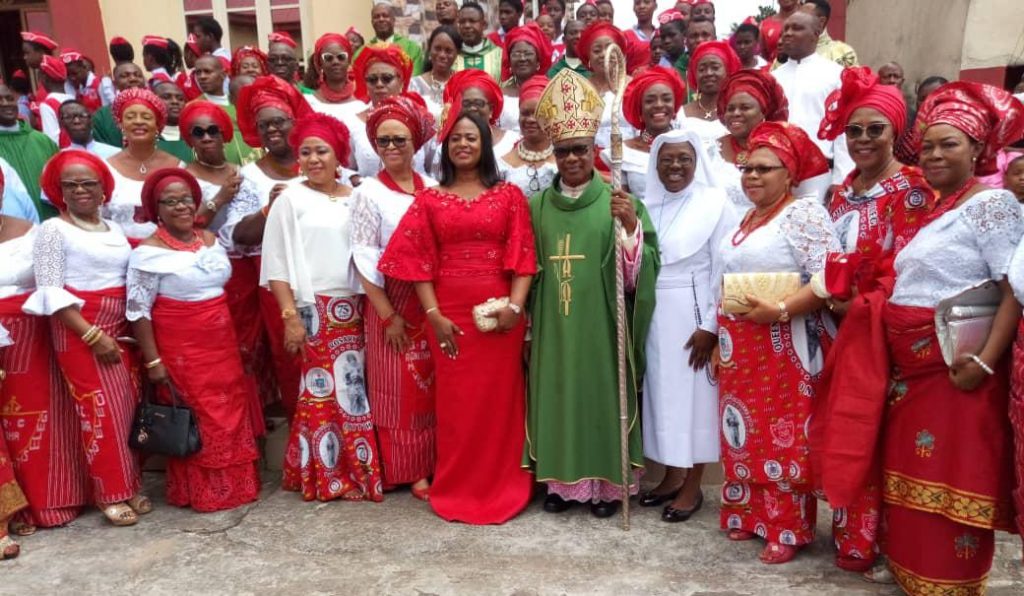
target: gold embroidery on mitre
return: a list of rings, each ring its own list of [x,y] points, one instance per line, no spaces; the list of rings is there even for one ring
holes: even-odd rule
[[[536,110],[536,120],[553,143],[564,139],[595,137],[599,128],[604,107],[604,103],[595,87],[584,77],[569,69],[562,69],[548,84],[540,98]]]
[[[897,564],[890,559],[888,564],[898,585],[908,594],[927,596],[980,596],[986,592],[987,574],[978,579],[968,580],[942,580],[924,577],[913,573]]]
[[[924,481],[887,470],[884,474],[883,499],[886,503],[920,511],[941,515],[953,521],[978,528],[1008,530],[1012,527],[1012,505],[988,496],[966,491],[944,484]]]

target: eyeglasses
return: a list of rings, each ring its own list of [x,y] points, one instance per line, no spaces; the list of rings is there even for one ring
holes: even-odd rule
[[[759,176],[764,176],[773,171],[781,169],[785,169],[785,166],[767,166],[761,165],[753,166],[744,165],[736,167],[743,175],[748,175],[755,173]]]
[[[524,60],[533,59],[537,57],[536,52],[527,50],[529,51],[520,51],[510,52],[509,56],[511,60]]]
[[[399,149],[404,148],[409,140],[409,137],[397,136],[378,136],[376,139],[376,146],[381,149],[387,148],[389,145]]]
[[[100,181],[96,179],[85,179],[87,180],[75,181],[66,181],[62,180],[60,183],[63,193],[72,193],[80,189],[91,193],[100,189]]]
[[[296,58],[293,56],[272,56],[268,58],[268,64],[273,65],[286,65],[298,62]]]
[[[331,64],[335,62],[345,62],[349,60],[349,54],[343,51],[336,54],[325,52],[320,55],[321,61],[325,64]]]
[[[161,199],[157,202],[163,206],[173,209],[179,206],[185,206],[195,209],[195,202],[191,195],[174,199]]]
[[[192,126],[190,133],[192,138],[197,139],[201,139],[205,136],[209,136],[211,138],[217,138],[221,136],[222,132],[219,126],[214,124],[205,128],[198,126]]]
[[[573,145],[553,148],[553,153],[557,159],[563,159],[569,156],[570,153],[578,157],[583,157],[589,154],[591,150],[591,145],[587,144],[575,144]]]
[[[462,106],[464,110],[477,111],[481,111],[486,109],[490,106],[489,102],[483,99],[472,99],[468,100],[462,100]]]
[[[680,156],[678,157],[659,157],[657,163],[658,167],[670,167],[678,164],[684,167],[692,166],[695,162],[695,160],[688,156]]]
[[[865,127],[857,124],[850,124],[845,127],[845,132],[848,139],[858,139],[866,132],[869,139],[877,139],[885,132],[887,125],[883,123],[872,123]]]
[[[256,124],[260,132],[266,132],[273,128],[282,131],[289,121],[287,118],[281,117],[276,117],[274,118],[260,121]]]
[[[379,75],[369,75],[364,79],[369,86],[376,86],[380,84],[387,86],[393,83],[397,77],[395,74],[383,74]]]

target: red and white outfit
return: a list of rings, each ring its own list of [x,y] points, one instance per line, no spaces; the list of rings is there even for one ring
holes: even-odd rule
[[[84,105],[90,113],[93,113],[105,104],[103,94],[105,90],[103,88],[103,79],[90,72],[88,75],[85,85],[76,88],[70,80],[65,81],[65,94],[76,99]]]
[[[39,114],[41,131],[49,137],[56,143],[61,144],[61,129],[60,125],[59,112],[61,104],[66,101],[74,98],[74,96],[63,93],[55,92],[49,92],[39,105]]]
[[[88,500],[84,454],[81,448],[75,405],[54,361],[47,318],[25,314],[22,305],[35,288],[32,253],[38,229],[34,228],[23,236],[0,243],[0,324],[7,329],[14,344],[0,352],[0,368],[8,375],[0,388],[0,423],[5,441],[1,440],[13,465],[14,474],[28,501],[28,507],[22,514],[24,521],[34,526],[49,527],[63,525],[76,518]]]
[[[145,318],[151,321],[158,352],[180,396],[196,417],[202,445],[200,451],[185,458],[169,458],[167,466],[167,499],[170,504],[207,512],[234,508],[258,499],[261,484],[257,467],[259,456],[255,443],[251,411],[247,406],[254,401],[255,385],[244,373],[224,292],[224,286],[231,273],[230,261],[223,247],[216,245],[191,252],[141,245],[132,252],[127,277],[127,317],[131,322]],[[261,416],[254,421],[263,424]]]
[[[89,232],[57,217],[41,224],[33,249],[36,289],[22,307],[26,313],[51,317],[50,326],[56,359],[74,399],[80,422],[81,439],[94,501],[101,504],[120,503],[137,494],[141,486],[140,472],[137,458],[128,448],[128,438],[138,395],[136,367],[128,350],[117,363],[100,363],[92,350],[80,337],[51,315],[67,307],[78,308],[85,320],[98,327],[111,339],[129,335],[129,327],[125,315],[125,279],[131,248],[121,228],[114,222],[104,220],[109,229],[101,232]]]

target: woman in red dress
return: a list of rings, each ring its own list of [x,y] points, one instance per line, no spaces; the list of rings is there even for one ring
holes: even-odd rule
[[[481,524],[503,523],[521,512],[531,497],[532,477],[519,466],[525,437],[525,384],[521,358],[525,331],[522,311],[536,266],[533,234],[526,200],[519,188],[499,181],[488,123],[476,114],[462,113],[458,103],[447,108],[453,115],[442,131],[442,179],[439,187],[421,191],[399,225],[378,265],[380,271],[389,277],[416,283],[416,290],[433,329],[431,350],[436,366],[437,463],[429,501],[435,512],[445,520]],[[496,311],[496,330],[482,333],[474,324],[473,308],[491,298],[508,297],[509,305]]]
[[[20,545],[9,537],[8,530],[15,515],[29,505],[25,495],[21,489],[15,476],[14,468],[6,442],[0,436],[0,561],[15,558],[20,554]],[[13,343],[6,328],[0,325],[0,354],[7,351],[8,346]],[[0,367],[0,389],[2,389],[7,373]]]

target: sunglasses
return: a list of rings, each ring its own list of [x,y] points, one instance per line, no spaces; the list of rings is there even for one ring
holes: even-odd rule
[[[863,136],[866,131],[868,139],[877,139],[885,132],[887,125],[883,123],[872,123],[865,127],[857,124],[850,124],[845,127],[845,133],[848,139],[857,139]]]
[[[192,138],[197,139],[201,139],[205,136],[209,136],[211,138],[217,138],[221,136],[222,132],[219,126],[214,124],[205,128],[198,126],[192,126],[190,133]]]
[[[190,196],[173,199],[161,199],[157,202],[163,206],[174,209],[179,206],[184,206],[192,208],[195,208],[195,200]]]
[[[398,76],[391,74],[382,74],[380,75],[369,75],[365,77],[366,83],[370,86],[376,86],[379,84],[386,86],[392,84]]]
[[[743,165],[741,166],[736,166],[743,176],[755,173],[759,176],[764,176],[773,171],[781,169],[785,169],[785,166],[766,166],[762,165],[754,166]]]
[[[578,157],[583,157],[589,154],[592,145],[586,144],[576,144],[574,145],[553,148],[553,152],[556,158],[561,159],[568,157],[570,153]]]
[[[325,52],[320,55],[321,61],[325,64],[331,64],[335,62],[347,62],[349,59],[349,54],[343,51],[336,54],[333,54]]]
[[[285,126],[289,123],[289,119],[281,117],[276,117],[270,119],[259,121],[257,124],[258,129],[262,132],[266,132],[273,128],[279,131],[283,130]]]
[[[381,149],[387,148],[389,146],[393,146],[397,149],[404,148],[409,140],[409,137],[397,136],[378,136],[376,139],[376,146]]]

